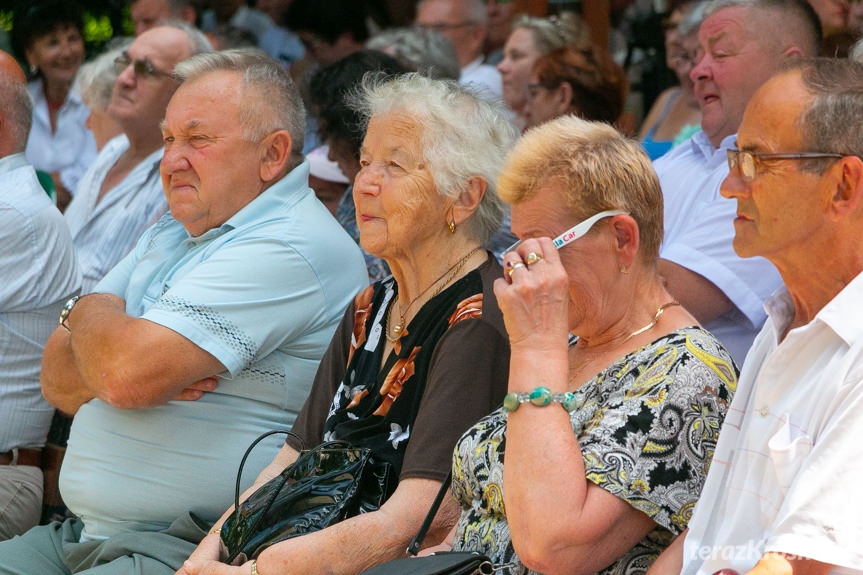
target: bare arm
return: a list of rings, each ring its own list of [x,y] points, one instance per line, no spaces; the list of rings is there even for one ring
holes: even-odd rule
[[[47,341],[43,354],[40,380],[43,395],[49,403],[67,415],[74,415],[81,406],[95,396],[84,382],[76,365],[70,342],[69,333],[63,328],[57,328]]]
[[[408,544],[422,522],[441,484],[437,481],[424,479],[404,479],[386,503],[377,511],[356,516],[320,531],[284,541],[263,551],[257,559],[257,570],[261,575],[299,573],[327,573],[331,575],[349,575],[385,561],[403,556]],[[193,555],[177,575],[248,575],[250,566],[231,567],[214,561],[203,560],[202,555]],[[458,505],[450,498],[446,498],[438,512],[429,534],[429,540],[440,540],[458,518]],[[208,539],[214,539],[216,535],[210,535],[199,547],[199,551]]]
[[[96,397],[117,408],[126,409],[152,407],[166,403],[197,382],[211,377],[224,370],[224,366],[214,357],[181,335],[159,324],[126,315],[124,300],[110,294],[91,294],[79,300],[68,319],[71,332],[65,335],[54,332],[42,363],[48,368],[42,379],[44,396],[63,411],[74,412],[84,402]]]
[[[659,272],[664,279],[668,290],[681,304],[688,311],[702,324],[709,322],[732,309],[734,306],[730,299],[714,284],[704,277],[676,263],[659,258],[658,263]]]
[[[678,575],[681,573],[683,564],[683,550],[685,537],[689,533],[687,528],[667,547],[651,566],[648,570],[647,575]]]

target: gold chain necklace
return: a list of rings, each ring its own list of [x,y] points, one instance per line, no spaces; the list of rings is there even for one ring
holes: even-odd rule
[[[618,345],[622,345],[634,337],[649,330],[656,325],[661,316],[667,308],[680,305],[677,300],[673,300],[658,307],[652,320],[647,324],[626,336]],[[569,367],[569,381],[572,382],[574,378],[592,359],[589,358]]]
[[[667,308],[680,305],[678,301],[673,300],[664,304],[663,304],[658,307],[652,320],[648,324],[629,334],[626,338],[621,341],[619,345],[621,345],[636,336],[647,331],[656,325],[661,316]]]
[[[482,249],[481,245],[469,252],[457,262],[442,274],[415,298],[411,300],[404,310],[400,310],[399,317],[399,322],[391,328],[390,327],[392,312],[395,302],[390,305],[387,316],[385,335],[388,341],[395,343],[399,340],[406,326],[405,323],[406,317],[413,304],[417,301],[445,276],[449,275],[443,283],[442,282],[429,299],[433,299],[452,281],[461,270],[473,254]],[[392,337],[390,331],[394,334]]]

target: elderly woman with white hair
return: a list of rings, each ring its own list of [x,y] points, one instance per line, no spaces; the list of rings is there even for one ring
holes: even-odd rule
[[[362,291],[346,312],[317,373],[311,393],[292,430],[309,446],[335,439],[370,448],[376,461],[389,463],[399,479],[396,488],[377,510],[350,517],[322,530],[272,544],[237,567],[221,563],[219,534],[207,535],[179,573],[198,574],[355,573],[376,564],[402,555],[449,471],[452,450],[460,434],[500,403],[504,394],[509,351],[503,321],[492,290],[493,282],[503,274],[500,265],[482,246],[499,225],[503,208],[494,188],[497,174],[516,135],[498,105],[481,99],[473,90],[451,81],[438,81],[409,73],[386,81],[365,81],[357,104],[367,123],[353,193],[362,248],[387,261],[393,274]],[[262,472],[243,499],[295,461],[303,445],[291,437],[272,463]],[[432,528],[438,540],[454,525],[458,510],[451,500]]]
[[[566,115],[527,132],[512,151],[497,183],[501,197],[512,204],[512,228],[522,241],[504,256],[506,273],[494,285],[512,347],[507,394],[501,408],[481,420],[459,440],[453,459],[453,494],[464,510],[445,547],[484,553],[507,574],[541,573],[612,574],[643,573],[660,552],[685,528],[704,481],[723,419],[736,386],[737,370],[728,352],[666,290],[655,265],[662,236],[662,196],[657,178],[640,146],[609,126]]]
[[[125,39],[108,51],[101,54],[81,67],[75,79],[75,85],[79,92],[82,100],[90,112],[84,124],[95,137],[97,150],[101,150],[108,141],[122,133],[121,127],[107,114],[107,109],[111,101],[113,88],[118,76],[115,61],[131,43],[131,39]]]

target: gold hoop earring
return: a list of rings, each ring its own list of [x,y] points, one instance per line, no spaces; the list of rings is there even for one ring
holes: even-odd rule
[[[454,220],[450,220],[448,224],[448,228],[450,233],[454,235],[455,231],[456,228]]]
[[[620,268],[620,273],[623,274],[628,274],[629,272],[625,265],[621,265]]]

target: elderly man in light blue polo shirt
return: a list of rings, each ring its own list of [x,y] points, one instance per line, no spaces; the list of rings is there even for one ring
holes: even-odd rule
[[[61,495],[78,519],[34,529],[19,538],[0,545],[0,574],[88,572],[98,564],[98,573],[173,573],[232,499],[234,475],[244,450],[262,431],[290,427],[306,396],[320,359],[345,308],[368,280],[360,251],[307,186],[308,166],[301,155],[304,115],[299,94],[280,64],[256,52],[233,51],[199,55],[177,66],[176,72],[184,81],[170,101],[162,128],[166,148],[160,169],[171,212],[145,233],[131,254],[104,278],[94,293],[67,304],[58,327],[46,347],[42,378],[45,397],[63,411],[76,413],[60,478]],[[246,487],[278,451],[281,441],[273,437],[256,448],[246,465]]]

